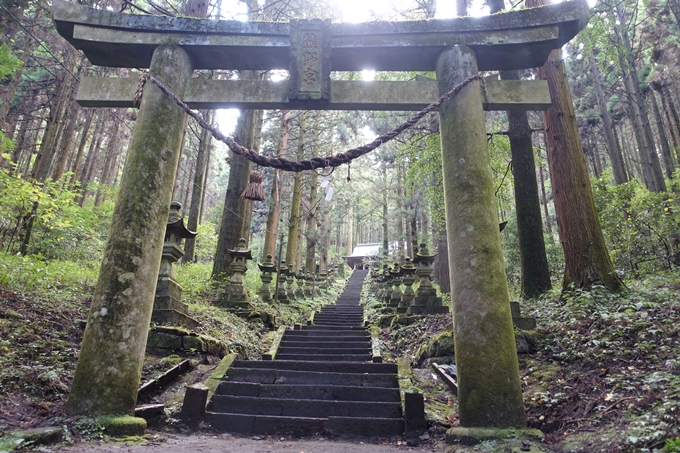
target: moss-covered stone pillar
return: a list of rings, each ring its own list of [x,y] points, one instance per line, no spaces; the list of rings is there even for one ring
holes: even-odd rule
[[[482,92],[478,81],[473,81],[440,107],[440,126],[447,233],[453,305],[455,355],[458,372],[460,424],[467,427],[522,427],[526,425],[504,263],[501,247],[482,103]],[[436,70],[440,93],[445,93],[468,77],[478,73],[476,59],[472,50],[461,44],[445,50],[439,57]]]
[[[152,83],[145,84],[141,106],[129,149],[98,280],[95,290],[74,378],[66,408],[67,413],[76,415],[132,414],[136,403],[152,310],[172,192],[186,120],[184,112]],[[155,50],[150,67],[151,73],[161,80],[181,97],[192,72],[192,63],[185,51],[175,46],[160,46]]]

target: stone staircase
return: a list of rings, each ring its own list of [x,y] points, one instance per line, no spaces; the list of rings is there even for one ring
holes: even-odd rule
[[[371,337],[363,326],[363,310],[359,304],[360,290],[367,271],[354,271],[343,293],[334,305],[324,307],[315,317],[313,325],[304,326],[299,330],[287,330],[283,336],[274,360],[262,361],[235,360],[208,404],[205,419],[215,431],[250,434],[292,434],[300,436],[321,433],[340,435],[371,436],[399,435],[405,431],[397,373],[397,364],[372,363]]]

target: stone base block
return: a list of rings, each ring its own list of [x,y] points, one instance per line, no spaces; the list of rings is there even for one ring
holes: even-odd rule
[[[537,325],[535,318],[527,317],[518,317],[520,318],[513,317],[513,323],[515,327],[521,330],[535,330]]]
[[[197,428],[204,416],[208,397],[209,389],[208,387],[200,383],[188,386],[185,395],[181,411],[179,417],[185,424],[191,428]]]
[[[535,429],[503,428],[459,427],[454,427],[446,431],[446,444],[476,445],[485,441],[495,440],[521,444],[522,440],[526,441],[541,442],[544,438],[544,434],[539,430]]]
[[[176,281],[168,277],[160,277],[157,282],[156,293],[154,304],[154,309],[174,309],[185,313],[187,309],[185,304],[181,302],[182,288]]]
[[[146,420],[142,418],[129,416],[122,416],[120,417],[101,417],[97,420],[104,428],[104,433],[110,436],[115,437],[140,436],[144,435],[147,424]]]
[[[167,326],[177,326],[192,329],[199,326],[200,322],[184,313],[174,309],[154,309],[152,313],[152,323]]]
[[[216,356],[222,358],[228,351],[228,347],[224,342],[208,336],[196,334],[185,329],[172,327],[153,327],[149,332],[147,343],[147,348],[158,349],[180,350],[197,352]]]
[[[430,297],[416,296],[407,311],[407,314],[412,315],[431,315],[449,313],[450,311],[449,307],[442,305],[442,300],[438,297]]]

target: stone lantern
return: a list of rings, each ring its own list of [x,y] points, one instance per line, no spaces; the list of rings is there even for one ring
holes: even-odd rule
[[[296,294],[293,286],[295,274],[294,263],[288,263],[285,275],[286,279],[286,289],[288,296],[290,300],[296,300]]]
[[[304,267],[301,267],[297,274],[295,276],[296,283],[297,285],[296,289],[295,294],[297,298],[304,298],[304,290],[306,278]]]
[[[318,274],[317,282],[318,281],[319,283],[319,289],[326,291],[328,290],[328,275],[327,271],[324,267],[323,270],[322,268]]]
[[[187,307],[181,300],[182,289],[175,279],[173,264],[183,257],[182,239],[195,237],[197,233],[188,230],[185,226],[180,211],[182,205],[175,201],[170,204],[170,211],[167,223],[159,273],[151,321],[161,325],[171,325],[189,327],[196,327],[198,322],[187,315]]]
[[[390,274],[392,278],[391,284],[392,286],[391,292],[389,296],[389,307],[390,307],[396,310],[401,300],[402,295],[400,287],[401,285],[401,274],[402,276],[401,268],[398,262],[395,262],[392,269],[390,270]]]
[[[242,238],[238,242],[237,247],[229,252],[232,259],[230,266],[232,274],[229,282],[221,299],[222,304],[227,308],[234,310],[248,310],[252,308],[248,296],[246,289],[243,283],[243,277],[247,270],[247,261],[252,259],[251,251],[247,249],[246,239]]]
[[[257,263],[261,273],[260,277],[262,282],[262,286],[260,290],[260,294],[263,300],[263,301],[270,302],[272,299],[270,288],[270,284],[273,278],[272,273],[276,272],[276,267],[273,261],[273,258],[271,254],[268,254],[265,259],[263,263]]]
[[[383,264],[382,272],[381,270],[380,275],[380,281],[379,298],[385,301],[385,302],[389,302],[391,283],[392,278],[390,274],[389,266],[387,264]]]
[[[418,266],[416,273],[419,278],[419,285],[415,293],[414,299],[407,312],[408,315],[415,314],[432,314],[449,313],[449,308],[442,305],[441,297],[437,297],[435,288],[431,284],[430,277],[433,271],[433,264],[437,254],[430,254],[426,244],[421,242],[419,250],[415,257],[414,261]]]
[[[415,295],[412,287],[415,280],[415,274],[417,267],[412,263],[410,258],[405,258],[405,264],[401,266],[402,279],[405,286],[401,299],[396,311],[401,314],[406,313]]]
[[[310,297],[308,296],[314,297],[316,294],[316,280],[317,276],[314,273],[313,267],[310,273],[310,270],[306,270],[305,279],[306,277],[305,283],[305,287],[304,292],[305,296]]]
[[[278,269],[277,284],[277,299],[279,303],[288,304],[290,300],[288,293],[286,289],[286,277],[288,270],[285,260],[281,260],[280,265]]]

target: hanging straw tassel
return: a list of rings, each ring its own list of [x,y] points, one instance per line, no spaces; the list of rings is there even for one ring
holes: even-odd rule
[[[264,201],[266,197],[262,183],[264,179],[264,173],[257,171],[251,171],[249,178],[249,182],[245,189],[241,195],[241,198],[257,201]]]

